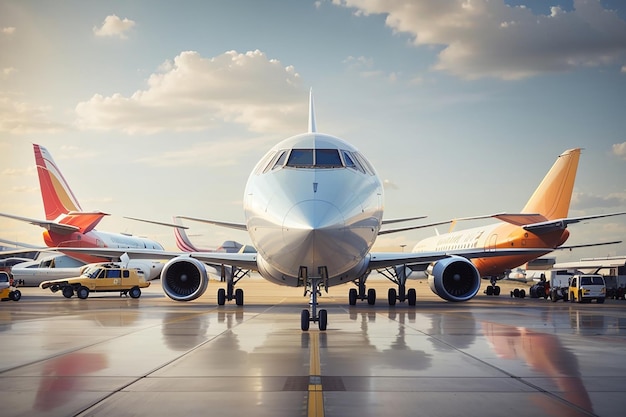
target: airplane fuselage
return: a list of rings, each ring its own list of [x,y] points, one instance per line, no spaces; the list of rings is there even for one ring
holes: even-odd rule
[[[569,236],[569,231],[565,229],[539,235],[526,231],[522,227],[506,223],[496,223],[488,225],[439,235],[423,239],[414,246],[413,252],[419,252],[446,251],[452,253],[459,251],[474,249],[483,249],[487,252],[506,249],[525,248],[546,248],[546,254],[563,244]],[[476,258],[470,259],[483,277],[500,275],[541,255],[542,254],[533,253],[510,256],[501,256]]]
[[[99,248],[113,248],[165,250],[158,242],[145,238],[114,233],[103,232],[94,230],[85,233],[77,232],[66,234],[56,233],[47,230],[43,232],[43,237],[45,244],[49,247]],[[72,254],[72,256],[86,263],[104,262],[108,259],[91,255],[86,254]]]
[[[258,253],[258,270],[263,277],[276,283],[293,286],[301,285],[298,278],[302,267],[306,267],[309,275],[319,276],[322,266],[328,271],[329,285],[335,285],[356,279],[366,271],[368,254],[380,229],[383,211],[383,190],[382,183],[371,166],[355,148],[338,138],[317,133],[308,133],[289,138],[275,146],[261,161],[250,175],[245,191],[244,206],[247,228],[252,242]]]

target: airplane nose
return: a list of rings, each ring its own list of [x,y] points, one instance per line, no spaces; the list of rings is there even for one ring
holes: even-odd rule
[[[299,256],[310,264],[320,260],[329,248],[333,248],[342,237],[345,230],[345,219],[337,207],[323,200],[305,200],[294,205],[287,213],[284,219],[282,230],[285,247],[292,251],[297,251]]]

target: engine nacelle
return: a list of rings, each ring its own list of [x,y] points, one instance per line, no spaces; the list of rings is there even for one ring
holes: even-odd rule
[[[176,301],[189,301],[194,300],[202,295],[206,290],[208,283],[208,276],[206,270],[205,265],[197,259],[186,256],[179,256],[166,263],[161,273],[161,282],[163,290],[167,296]]]
[[[433,292],[442,298],[448,301],[466,301],[474,297],[477,293],[481,284],[480,275],[477,269],[468,259],[457,256],[452,256],[431,264],[426,271],[430,287]]]

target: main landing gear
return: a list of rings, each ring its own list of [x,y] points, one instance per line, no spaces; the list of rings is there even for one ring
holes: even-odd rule
[[[497,285],[497,278],[493,277],[490,280],[490,285],[485,288],[484,293],[489,296],[499,296],[501,291],[501,287]]]
[[[368,274],[366,274],[354,282],[358,289],[352,288],[349,291],[349,305],[353,306],[356,305],[357,299],[362,301],[367,300],[369,305],[374,305],[376,300],[376,290],[372,288],[366,290],[366,286],[365,284]]]
[[[233,267],[232,266],[228,272],[226,267],[222,264],[221,273],[221,280],[227,282],[227,289],[220,288],[217,293],[217,301],[219,306],[225,305],[226,300],[230,301],[234,299],[237,306],[244,306],[244,294],[243,290],[239,288],[235,290],[234,288],[238,281],[246,275],[248,271]]]
[[[415,306],[417,297],[415,288],[406,289],[407,276],[404,265],[401,267],[388,267],[384,269],[378,270],[378,272],[397,285],[399,289],[389,288],[388,293],[388,302],[390,306],[394,306],[398,300],[400,303],[407,301],[409,306]]]
[[[317,310],[317,296],[321,295],[320,286],[324,285],[325,291],[328,292],[328,275],[326,267],[318,267],[319,276],[309,278],[307,268],[308,267],[300,266],[299,277],[300,281],[305,283],[306,287],[304,294],[306,296],[308,292],[310,295],[309,309],[302,310],[301,315],[301,327],[302,331],[309,331],[310,322],[317,322],[320,331],[325,331],[327,327],[327,312],[325,309]]]

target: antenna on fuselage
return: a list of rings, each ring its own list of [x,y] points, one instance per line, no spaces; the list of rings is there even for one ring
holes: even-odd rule
[[[312,133],[316,132],[315,116],[314,111],[313,93],[311,87],[310,91],[309,106],[309,111],[308,132]]]

